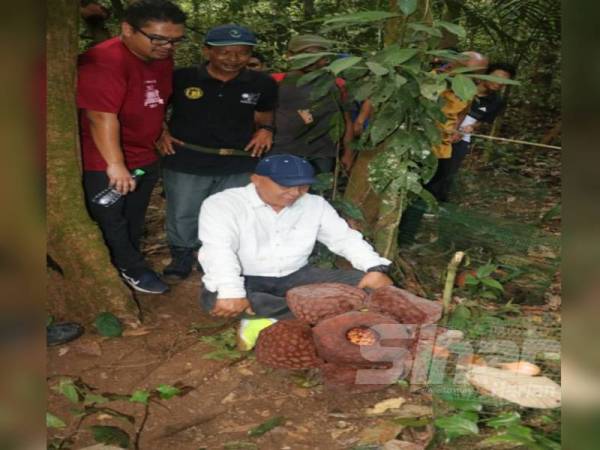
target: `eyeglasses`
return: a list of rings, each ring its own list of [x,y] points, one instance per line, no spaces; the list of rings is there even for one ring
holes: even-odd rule
[[[148,34],[139,28],[134,28],[147,38],[149,39],[151,44],[158,46],[165,46],[169,44],[174,46],[180,43],[187,38],[183,36],[177,38],[171,39],[161,36],[152,35]]]

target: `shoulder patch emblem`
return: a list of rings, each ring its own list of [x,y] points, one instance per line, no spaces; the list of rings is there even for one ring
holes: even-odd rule
[[[189,87],[184,90],[184,92],[185,96],[189,99],[191,100],[195,100],[201,98],[204,94],[203,90],[199,87]]]

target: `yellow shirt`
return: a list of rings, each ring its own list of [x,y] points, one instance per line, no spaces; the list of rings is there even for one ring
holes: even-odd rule
[[[452,144],[450,140],[454,132],[457,128],[461,113],[468,107],[469,102],[462,100],[450,90],[442,92],[441,96],[445,101],[442,111],[447,118],[446,122],[442,124],[438,124],[438,126],[442,132],[442,141],[440,144],[433,146],[432,151],[438,159],[447,159],[451,157],[452,153]]]

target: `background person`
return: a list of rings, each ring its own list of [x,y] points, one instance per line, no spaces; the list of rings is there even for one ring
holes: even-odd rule
[[[260,53],[256,51],[253,51],[252,55],[249,60],[246,66],[248,69],[263,72],[267,70],[265,56]]]
[[[276,111],[275,122],[277,129],[272,154],[293,154],[307,158],[319,173],[333,172],[340,144],[332,139],[329,134],[332,117],[342,109],[345,129],[341,144],[341,162],[348,171],[353,161],[353,153],[350,146],[353,136],[353,126],[350,114],[351,104],[345,100],[345,81],[338,77],[332,91],[333,95],[328,95],[316,102],[310,98],[317,79],[298,87],[297,80],[305,74],[326,66],[330,62],[326,56],[317,61],[300,69],[285,73],[272,74],[279,84],[279,103]],[[316,53],[330,51],[331,41],[316,35],[305,34],[292,37],[288,44],[288,52],[290,56],[305,53]]]
[[[161,294],[169,288],[146,263],[140,251],[140,241],[143,231],[146,211],[153,188],[158,178],[158,157],[155,151],[155,142],[161,134],[166,105],[171,94],[173,62],[172,58],[175,47],[184,37],[185,14],[172,2],[156,0],[141,0],[134,3],[126,10],[120,36],[103,42],[80,56],[78,73],[77,104],[81,111],[81,142],[83,158],[83,185],[90,214],[100,227],[114,263],[123,278],[133,289],[146,293]],[[125,195],[110,207],[96,205],[90,200],[109,185]],[[131,171],[142,168],[146,174],[136,183],[132,178]]]

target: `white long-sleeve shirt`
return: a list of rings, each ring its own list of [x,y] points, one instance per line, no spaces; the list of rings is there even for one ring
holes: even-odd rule
[[[203,284],[210,292],[218,291],[218,298],[245,298],[244,276],[282,277],[294,272],[306,265],[316,242],[322,242],[334,253],[346,258],[356,269],[364,271],[374,266],[391,264],[389,260],[379,256],[358,231],[351,229],[324,198],[306,193],[292,205],[283,209],[278,213],[262,201],[252,183],[245,187],[229,189],[211,196],[204,201],[199,216],[199,238],[202,244],[198,257],[204,271]]]

